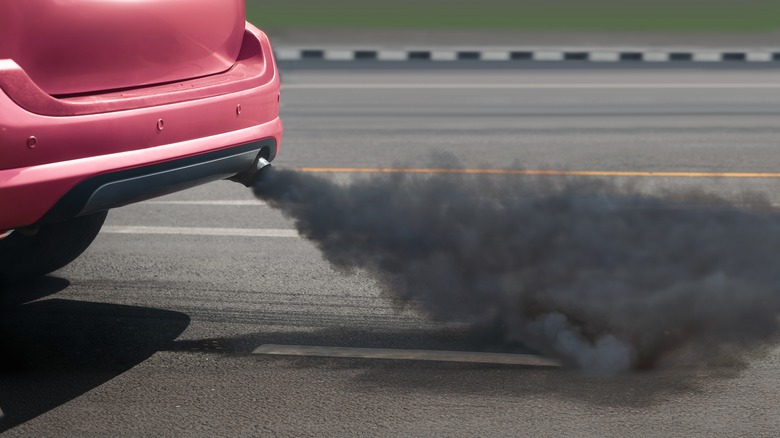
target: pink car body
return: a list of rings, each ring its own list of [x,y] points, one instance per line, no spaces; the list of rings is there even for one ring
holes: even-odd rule
[[[260,157],[271,160],[275,157],[284,131],[279,116],[279,75],[267,36],[244,20],[244,0],[191,1],[187,0],[0,0],[0,235],[5,230],[72,218],[248,172]]]

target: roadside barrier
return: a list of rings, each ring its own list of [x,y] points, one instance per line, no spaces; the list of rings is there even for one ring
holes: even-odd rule
[[[616,63],[711,63],[727,62],[732,63],[763,63],[780,61],[780,51],[764,50],[731,51],[699,50],[688,51],[684,50],[533,50],[505,50],[501,49],[471,50],[437,49],[432,50],[340,49],[297,48],[293,49],[282,48],[274,52],[278,61],[415,61],[419,62],[442,61],[534,61],[545,62],[568,61]]]

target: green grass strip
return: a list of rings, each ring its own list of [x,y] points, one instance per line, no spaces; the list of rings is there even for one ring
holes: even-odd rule
[[[780,0],[523,0],[398,0],[394,1],[364,0],[247,0],[247,16],[250,21],[264,28],[300,27],[310,28],[456,29],[519,30],[586,30],[609,31],[699,31],[760,32],[780,29]]]

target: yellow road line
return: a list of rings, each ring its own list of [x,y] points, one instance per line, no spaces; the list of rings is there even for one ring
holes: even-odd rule
[[[722,172],[664,172],[642,171],[584,171],[516,169],[499,169],[481,168],[462,169],[432,168],[332,168],[304,167],[293,169],[299,172],[314,173],[399,173],[422,174],[478,174],[501,175],[533,175],[566,176],[609,177],[657,177],[680,178],[780,178],[780,173],[744,173]]]
[[[780,173],[742,172],[645,172],[623,171],[577,170],[545,170],[523,169],[454,169],[420,168],[370,167],[301,167],[294,169],[299,172],[316,173],[433,173],[503,175],[537,175],[570,176],[617,177],[644,177],[667,178],[780,178]]]

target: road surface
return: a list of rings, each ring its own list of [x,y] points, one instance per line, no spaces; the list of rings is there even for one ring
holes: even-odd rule
[[[438,323],[387,300],[367,275],[338,272],[323,261],[315,245],[296,236],[291,221],[253,198],[249,190],[227,181],[111,211],[105,230],[78,261],[5,300],[0,321],[4,369],[0,379],[0,429],[10,436],[773,436],[780,428],[780,350],[771,350],[745,367],[647,371],[614,377],[599,377],[537,363],[474,363],[468,353],[526,354],[524,347],[501,345],[488,330]],[[624,172],[672,172],[680,176],[623,177],[649,192],[697,187],[735,198],[747,190],[780,201],[780,156],[780,75],[773,71],[706,70],[416,70],[342,69],[283,71],[282,111],[287,133],[276,166],[318,168],[437,167],[458,159],[465,167]],[[768,173],[764,178],[698,177],[695,173]],[[453,362],[423,355],[418,350],[455,352]],[[268,355],[270,346],[296,349],[298,356]],[[375,358],[388,350],[416,350],[393,358]],[[361,177],[347,171],[330,175],[346,181]],[[318,347],[340,347],[317,356]]]

